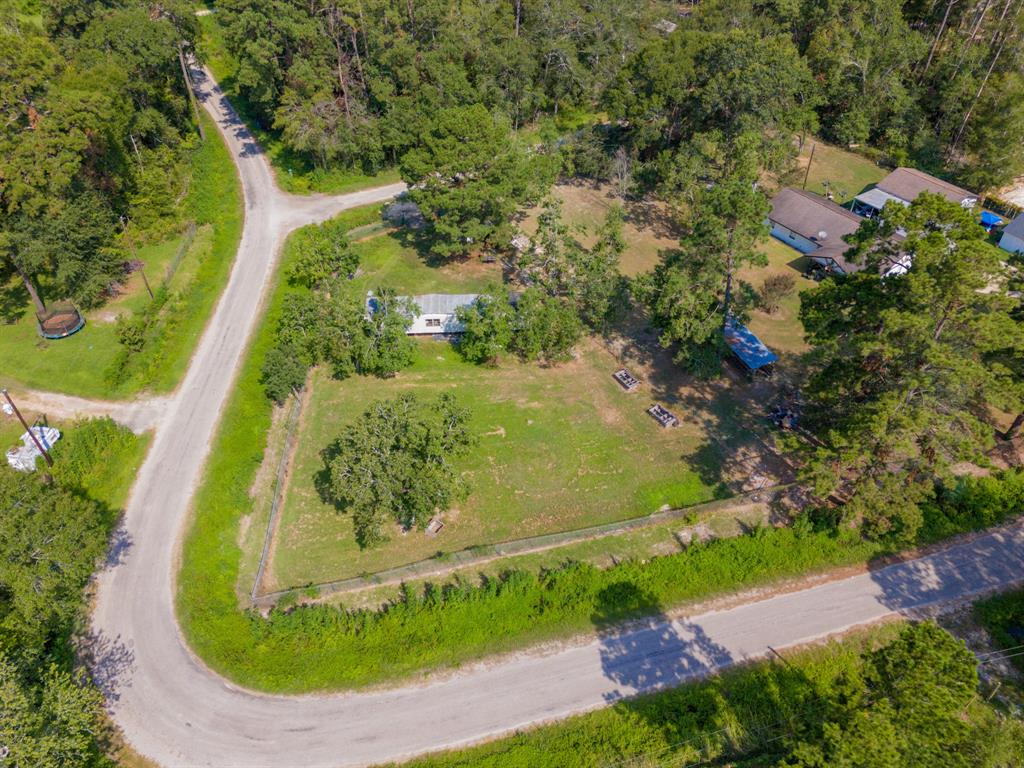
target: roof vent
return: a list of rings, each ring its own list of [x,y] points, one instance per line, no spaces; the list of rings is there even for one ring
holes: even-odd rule
[[[820,241],[823,241],[827,239],[828,235],[826,231],[822,230],[817,233],[816,239]]]

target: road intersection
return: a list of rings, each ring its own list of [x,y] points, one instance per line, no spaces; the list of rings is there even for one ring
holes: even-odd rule
[[[245,227],[230,279],[178,391],[162,405],[151,450],[140,471],[126,511],[117,557],[97,576],[97,600],[93,618],[94,673],[107,696],[113,719],[136,750],[164,766],[350,766],[393,760],[431,750],[468,744],[524,727],[604,706],[621,698],[694,679],[731,665],[909,611],[969,597],[1017,582],[1024,576],[1024,525],[1014,525],[917,560],[753,602],[682,619],[655,618],[622,634],[601,634],[553,650],[530,652],[467,668],[429,682],[367,692],[287,697],[242,691],[204,666],[183,641],[174,613],[176,557],[195,488],[248,341],[254,332],[284,237],[296,227],[330,218],[346,208],[389,199],[403,190],[400,184],[339,196],[293,197],[278,191],[263,153],[208,74],[196,72],[197,90],[235,157],[245,194]]]

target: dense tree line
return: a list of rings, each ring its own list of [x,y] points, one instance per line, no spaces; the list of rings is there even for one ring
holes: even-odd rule
[[[178,56],[179,43],[191,44],[196,28],[192,9],[173,0],[156,8],[131,0],[96,3],[77,0],[49,0],[38,7],[22,7],[6,0],[0,6],[0,213],[0,280],[18,275],[40,311],[45,297],[70,297],[87,306],[102,302],[110,286],[125,273],[125,256],[119,244],[120,216],[127,216],[139,230],[153,229],[169,218],[182,183],[181,150],[186,146],[191,117]]]
[[[71,634],[81,628],[85,605],[83,589],[106,550],[108,536],[115,520],[115,513],[92,497],[110,482],[109,462],[116,462],[131,445],[132,434],[107,419],[78,423],[54,449],[53,482],[47,482],[38,474],[24,474],[0,466],[0,746],[6,749],[2,763],[17,768],[58,768],[111,765],[102,753],[107,731],[101,695],[82,670],[75,668]]]

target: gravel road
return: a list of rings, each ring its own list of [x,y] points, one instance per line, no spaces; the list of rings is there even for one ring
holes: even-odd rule
[[[276,190],[269,167],[242,123],[235,117],[210,77],[196,74],[204,106],[216,120],[236,158],[245,191],[246,217],[239,253],[228,284],[177,394],[165,405],[154,442],[133,489],[115,561],[100,573],[93,622],[96,678],[107,694],[112,716],[136,750],[165,766],[350,766],[390,760],[425,751],[471,743],[521,727],[600,707],[625,696],[690,680],[726,666],[904,612],[1014,583],[1024,575],[1024,525],[1015,526],[912,562],[684,620],[653,619],[646,626],[541,653],[528,653],[465,669],[434,682],[372,692],[296,697],[267,696],[241,690],[206,669],[182,642],[173,609],[175,555],[187,518],[190,499],[247,341],[255,325],[282,239],[292,228],[329,217],[346,208],[392,197],[403,189],[399,184],[338,197],[291,198]]]

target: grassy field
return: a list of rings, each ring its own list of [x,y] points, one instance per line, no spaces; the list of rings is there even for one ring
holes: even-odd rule
[[[360,257],[360,266],[356,281],[368,290],[384,287],[406,294],[481,292],[490,285],[502,281],[501,265],[497,263],[486,264],[477,259],[470,259],[434,266],[412,245],[404,231],[387,231],[356,240],[354,247]]]
[[[134,357],[121,384],[111,384],[107,375],[120,353],[115,324],[117,315],[142,313],[150,301],[139,272],[132,275],[116,298],[86,316],[86,326],[73,336],[53,342],[40,338],[27,296],[14,282],[6,287],[12,306],[0,326],[0,383],[100,398],[126,397],[146,388],[164,392],[174,388],[187,366],[192,351],[230,271],[242,226],[241,192],[230,155],[219,134],[207,120],[207,141],[193,154],[190,187],[181,209],[181,221],[194,221],[200,226],[169,286],[174,294],[163,311],[157,334],[144,352]],[[164,277],[169,263],[183,243],[181,234],[160,243],[139,247],[136,252],[154,289]]]
[[[253,119],[248,106],[235,87],[236,63],[226,48],[222,29],[216,13],[198,17],[202,36],[200,52],[206,64],[259,141],[272,165],[278,184],[286,191],[296,194],[323,193],[337,194],[400,181],[398,168],[388,168],[369,175],[355,168],[314,168],[308,159],[289,150],[280,140],[274,131],[266,130]]]
[[[767,277],[780,274],[790,274],[795,280],[795,290],[782,300],[777,311],[771,314],[756,308],[752,311],[749,327],[765,344],[783,358],[783,363],[808,349],[804,339],[804,330],[799,318],[800,292],[816,289],[818,283],[801,275],[808,258],[774,238],[769,237],[757,247],[767,256],[768,264],[762,267],[749,267],[741,270],[738,276],[752,285],[758,291]]]
[[[577,235],[582,245],[591,246],[596,239],[596,234],[611,209],[617,205],[622,207],[626,215],[623,231],[628,245],[620,263],[620,271],[629,277],[651,270],[656,264],[661,250],[678,246],[670,215],[662,204],[648,201],[624,201],[614,196],[608,186],[596,186],[582,181],[574,184],[556,184],[551,192],[563,204],[563,221],[571,227],[579,227],[586,231]],[[521,225],[526,234],[536,233],[536,219],[540,211],[538,207],[527,212]]]
[[[303,417],[301,434],[273,563],[277,585],[283,587],[348,577],[426,558],[435,553],[610,522],[650,513],[665,505],[681,508],[728,493],[722,484],[708,485],[696,454],[707,439],[699,425],[684,418],[681,428],[664,431],[644,412],[650,401],[644,393],[626,394],[610,376],[619,363],[598,344],[587,345],[577,361],[550,368],[508,361],[495,369],[465,363],[448,343],[423,341],[413,366],[388,381],[360,377],[338,382],[317,374],[311,400]],[[395,528],[387,545],[362,551],[355,542],[351,518],[320,500],[313,483],[323,464],[319,452],[373,401],[410,391],[426,398],[451,391],[472,414],[470,428],[480,442],[457,465],[472,492],[465,501],[441,516],[446,528],[435,538],[417,531],[403,535]]]
[[[837,203],[843,204],[878,182],[888,174],[887,170],[880,167],[862,155],[828,144],[816,139],[808,139],[801,150],[798,159],[798,170],[785,180],[787,184],[801,187],[807,174],[806,190],[823,195],[830,190]],[[809,175],[806,168],[814,145],[814,153]]]

